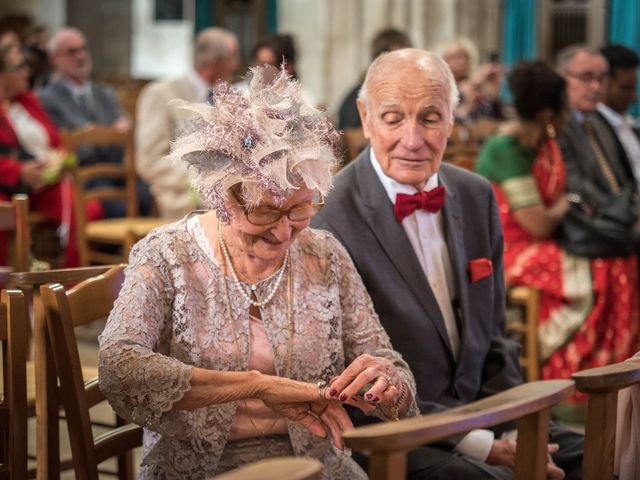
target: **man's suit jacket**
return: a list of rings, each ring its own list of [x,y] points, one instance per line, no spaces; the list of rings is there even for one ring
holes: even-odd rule
[[[443,223],[457,289],[457,300],[461,346],[457,363],[451,352],[443,318],[432,291],[402,225],[398,224],[393,214],[393,206],[373,168],[368,148],[336,176],[334,190],[328,195],[325,206],[312,222],[313,226],[331,231],[347,248],[373,300],[376,311],[394,346],[406,359],[416,378],[419,408],[426,413],[469,402],[518,384],[522,382],[518,361],[519,346],[504,337],[505,315],[503,271],[503,236],[495,199],[490,184],[476,174],[445,164],[440,167],[439,180],[446,189]],[[493,270],[488,276],[474,282],[470,280],[469,261],[486,258],[492,262]],[[364,416],[353,419],[358,423],[366,423]]]
[[[145,87],[140,93],[137,104],[135,139],[136,151],[135,159],[137,172],[149,185],[161,216],[168,218],[180,218],[197,206],[189,187],[190,183],[186,169],[165,158],[170,149],[170,142],[175,139],[177,129],[186,117],[185,113],[168,103],[174,99],[181,99],[193,102],[201,102],[190,78],[186,75],[173,80],[153,82]]]
[[[612,191],[607,180],[600,167],[590,139],[586,132],[584,124],[578,120],[577,116],[572,112],[562,133],[558,138],[558,143],[561,149],[566,170],[567,180],[567,191],[580,194],[588,204],[596,208],[600,208],[607,205],[611,202]],[[604,155],[616,178],[621,186],[633,181],[633,177],[630,178],[620,159],[615,136],[601,123],[605,121],[594,114],[588,118],[593,128],[594,138],[602,148]]]
[[[62,129],[78,129],[90,122],[109,126],[123,114],[113,89],[107,86],[92,82],[91,87],[91,93],[93,100],[93,115],[89,115],[81,106],[68,88],[62,81],[58,80],[49,84],[38,93],[42,104],[56,126]],[[79,148],[77,152],[80,164],[84,165],[99,162],[121,163],[123,158],[123,149],[117,146],[111,147],[84,147]]]
[[[592,121],[596,134],[605,153],[605,157],[609,159],[617,159],[621,169],[620,173],[625,175],[625,182],[632,183],[637,182],[633,173],[632,160],[629,158],[615,129],[601,112],[597,111],[593,116]],[[640,142],[640,136],[637,129],[632,130]]]

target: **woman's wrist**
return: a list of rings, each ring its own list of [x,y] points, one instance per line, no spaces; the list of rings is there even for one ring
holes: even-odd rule
[[[399,420],[400,415],[406,411],[406,401],[408,397],[408,389],[405,383],[401,381],[400,393],[398,397],[395,402],[384,402],[378,405],[379,409],[385,417],[386,417],[390,420]]]

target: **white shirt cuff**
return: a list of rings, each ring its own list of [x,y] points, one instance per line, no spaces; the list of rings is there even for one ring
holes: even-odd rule
[[[477,429],[470,432],[456,445],[455,449],[457,452],[483,462],[485,462],[491,450],[495,436],[492,430]]]

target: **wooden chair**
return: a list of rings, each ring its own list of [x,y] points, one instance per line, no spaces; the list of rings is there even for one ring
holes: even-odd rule
[[[28,306],[32,313],[31,323],[34,327],[33,344],[34,360],[27,360],[27,407],[29,416],[37,416],[36,428],[37,476],[40,480],[55,477],[48,472],[58,472],[72,468],[71,461],[59,461],[59,424],[53,420],[59,418],[59,399],[57,393],[57,382],[51,350],[46,329],[46,320],[39,296],[33,294],[43,285],[50,283],[59,283],[65,285],[74,284],[107,272],[113,265],[28,272],[14,272],[9,275],[9,284],[23,292]],[[83,366],[83,379],[94,379],[97,375],[97,368]],[[36,385],[45,393],[35,397]],[[33,478],[31,470],[28,478]],[[111,427],[114,425],[98,425]]]
[[[623,362],[603,367],[586,370],[575,373],[572,377],[575,381],[578,391],[589,394],[587,406],[587,417],[585,429],[585,441],[583,463],[583,480],[609,480],[613,478],[618,390],[640,383],[640,365],[636,362]]]
[[[87,266],[93,264],[113,264],[127,261],[130,249],[136,241],[142,238],[152,229],[167,223],[164,219],[138,216],[138,204],[136,186],[137,180],[133,158],[133,137],[131,132],[120,132],[104,125],[90,125],[79,130],[62,132],[63,142],[68,149],[74,149],[82,145],[104,146],[109,145],[122,145],[125,149],[125,157],[122,164],[100,163],[73,168],[78,247],[81,266]],[[86,214],[85,205],[88,200],[109,201],[122,201],[126,202],[127,216],[122,218],[113,218],[94,221],[88,221]],[[124,186],[120,188],[111,186],[95,188],[87,190],[86,186],[91,180],[107,178],[122,181]],[[96,244],[120,247],[121,253],[107,253],[91,248]]]
[[[8,279],[8,275],[13,271],[27,271],[29,268],[29,248],[30,244],[29,223],[29,207],[28,196],[21,194],[13,196],[9,202],[0,201],[0,232],[5,232],[8,238],[10,261],[8,266],[0,266],[0,285],[7,285]]]
[[[2,344],[2,395],[0,399],[0,479],[13,480],[23,480],[27,478],[27,404],[26,381],[26,363],[28,351],[27,336],[27,315],[24,297],[20,291],[14,289],[2,290],[0,308],[0,340]]]
[[[443,412],[394,422],[387,422],[358,428],[343,435],[346,444],[349,448],[370,455],[369,476],[371,480],[398,480],[406,478],[406,453],[422,445],[439,441],[451,436],[468,432],[473,429],[487,427],[513,420],[517,421],[518,441],[514,478],[521,480],[541,480],[546,478],[547,446],[551,406],[571,396],[575,391],[574,383],[569,380],[552,380],[527,383],[475,402]]]
[[[298,457],[278,457],[256,462],[215,477],[216,480],[254,480],[258,478],[261,480],[319,480],[321,476],[322,463],[314,459]]]
[[[539,317],[539,310],[540,296],[539,292],[535,289],[523,286],[518,286],[508,289],[507,294],[507,306],[512,306],[521,308],[523,312],[522,320],[512,321],[508,322],[506,330],[520,341],[522,345],[522,349],[520,359],[520,364],[526,381],[537,381],[540,377],[540,362],[537,339],[537,328]]]
[[[88,279],[67,291],[61,284],[51,284],[41,287],[41,293],[46,319],[46,330],[50,344],[46,345],[46,355],[53,357],[56,375],[60,386],[57,392],[67,413],[67,423],[76,479],[98,480],[98,464],[111,457],[118,457],[119,463],[120,478],[129,478],[131,458],[127,453],[142,443],[142,429],[130,424],[119,427],[95,439],[91,429],[89,408],[103,401],[104,397],[98,387],[97,378],[85,384],[83,380],[74,328],[108,316],[121,287],[124,276],[124,266],[120,265],[97,277]],[[49,435],[38,439],[39,448],[48,448]],[[56,429],[57,417],[49,417],[47,427]],[[57,473],[50,468],[48,474],[57,478]]]

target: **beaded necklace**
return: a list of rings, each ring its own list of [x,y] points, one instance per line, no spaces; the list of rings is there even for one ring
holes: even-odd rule
[[[270,302],[278,289],[282,280],[284,272],[289,262],[289,250],[287,249],[283,263],[279,269],[268,277],[262,280],[262,282],[271,278],[275,275],[277,275],[276,281],[272,289],[263,301],[257,301],[257,284],[250,284],[250,292],[246,291],[244,286],[240,281],[234,267],[225,242],[222,235],[222,230],[221,223],[218,221],[218,241],[221,248],[225,266],[228,264],[232,277],[239,289],[243,297],[253,306],[261,308]],[[252,296],[256,296],[256,301],[253,300]]]
[[[293,319],[293,275],[291,266],[289,264],[287,280],[287,303],[288,335],[287,354],[285,368],[283,373],[283,377],[287,377],[291,370],[291,365],[293,353],[293,339],[295,334]],[[232,334],[233,341],[236,354],[237,365],[238,371],[243,371],[242,363],[242,355],[239,345],[231,312],[231,304],[227,276],[227,263],[231,264],[231,262],[222,262],[223,270],[223,281],[225,293],[226,319]],[[243,399],[248,418],[251,424],[256,431],[264,435],[276,425],[280,418],[276,418],[267,428],[259,428],[255,422],[250,412],[246,399]],[[222,240],[220,224],[219,225],[219,240],[220,250],[224,249]],[[239,287],[241,292],[246,295],[246,293],[236,278],[234,278],[235,284]],[[249,345],[251,345],[251,338],[249,338]],[[285,260],[284,265],[289,263]],[[269,299],[273,298],[273,293]],[[265,301],[263,304],[269,303]]]

